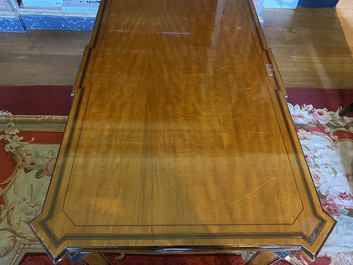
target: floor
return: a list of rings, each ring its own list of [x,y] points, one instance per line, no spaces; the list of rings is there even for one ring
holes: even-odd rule
[[[264,21],[264,32],[269,45],[275,56],[285,87],[343,88],[353,88],[353,5],[346,0],[341,0],[336,9],[299,9],[293,10],[265,9],[262,14]],[[90,37],[90,31],[43,31],[37,30],[24,33],[0,33],[0,85],[73,85],[84,48]]]
[[[285,10],[264,10],[262,15],[265,22],[264,29],[265,34],[268,44],[272,50],[275,57],[282,76],[285,87],[302,87],[331,88],[353,88],[353,9],[341,7],[337,9],[307,9]]]
[[[84,48],[88,42],[91,34],[89,31],[48,31],[35,30],[24,33],[0,33],[0,85],[14,86],[31,85],[73,85],[79,66]]]

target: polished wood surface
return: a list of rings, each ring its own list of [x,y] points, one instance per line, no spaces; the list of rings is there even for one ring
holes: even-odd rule
[[[0,32],[0,85],[9,86],[46,85],[73,85],[80,63],[85,45],[88,43],[91,32],[85,31],[80,32],[74,31],[55,31],[36,30],[23,33]]]
[[[353,9],[338,7],[337,9],[329,8],[299,8],[295,10],[283,10],[263,9],[262,16],[265,22],[264,31],[266,39],[274,54],[282,76],[285,87],[322,88],[353,88]],[[353,8],[352,2],[349,1],[350,8]]]
[[[272,54],[269,52],[251,2],[247,1],[186,0],[175,2],[157,0],[111,1],[102,1],[93,36],[85,52],[74,90],[75,98],[46,202],[42,214],[32,222],[32,227],[55,260],[72,251],[97,251],[112,249],[129,253],[139,251],[181,252],[185,251],[226,252],[243,249],[261,250],[264,246],[267,250],[301,250],[311,257],[315,256],[335,223],[322,211],[284,99],[285,93]]]

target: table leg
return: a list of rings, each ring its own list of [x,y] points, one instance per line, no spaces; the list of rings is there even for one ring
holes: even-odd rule
[[[266,265],[270,264],[279,259],[274,253],[270,252],[259,252],[252,258],[248,261],[247,265]]]
[[[99,253],[88,253],[82,260],[85,264],[90,265],[111,265],[104,256]]]

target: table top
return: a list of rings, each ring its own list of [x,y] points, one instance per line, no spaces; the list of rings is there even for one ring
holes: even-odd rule
[[[271,53],[266,44],[252,2],[247,0],[182,0],[178,1],[156,0],[104,0],[101,4],[90,43],[85,52],[74,89],[75,97],[43,212],[30,225],[55,261],[70,251],[113,249],[127,251],[206,251],[219,252],[247,249],[301,250],[310,257],[316,255],[334,225],[334,221],[323,213],[284,98],[285,91]]]

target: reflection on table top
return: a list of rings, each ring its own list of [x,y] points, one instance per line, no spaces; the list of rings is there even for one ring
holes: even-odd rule
[[[67,250],[114,248],[126,251],[139,249],[150,250],[154,247],[190,249],[201,248],[226,251],[245,248],[258,249],[265,247],[280,249],[302,249],[310,256],[315,255],[333,226],[333,221],[322,212],[284,98],[285,93],[274,61],[266,46],[251,1],[182,0],[175,2],[157,0],[107,1],[102,2],[90,44],[86,50],[74,91],[75,97],[55,171],[43,212],[31,225],[54,259],[60,258]]]

